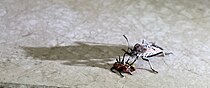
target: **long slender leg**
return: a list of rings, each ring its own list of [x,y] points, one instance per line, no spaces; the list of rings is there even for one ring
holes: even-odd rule
[[[163,50],[163,48],[154,44],[151,45],[155,47],[156,47],[162,50]]]
[[[114,73],[117,73],[113,70],[116,68],[112,67],[110,70]],[[118,71],[121,77],[125,77],[122,75],[122,72]]]
[[[120,76],[123,77],[124,77],[122,74],[122,72],[119,72]]]
[[[120,63],[124,64],[124,57],[123,55],[122,62]],[[119,58],[120,58],[120,57],[119,56]]]
[[[120,56],[118,56],[118,60],[120,64],[121,62],[122,64]]]
[[[138,58],[138,57],[137,55],[135,59],[130,65],[130,66],[134,64]]]
[[[158,56],[164,56],[169,55],[174,53],[171,52],[167,53],[166,54],[163,50],[161,55]]]
[[[130,56],[125,63],[128,64],[129,64]]]
[[[148,62],[149,64],[151,69],[152,69],[153,72],[158,73],[158,71],[154,70],[149,60]]]
[[[113,66],[110,70],[114,73],[117,73],[114,71],[114,67]]]
[[[116,61],[119,62],[117,58],[116,57]]]
[[[127,74],[132,75],[132,73],[131,72],[127,72]]]
[[[128,52],[123,49],[124,53],[125,52],[123,56],[123,60],[124,59],[126,54],[128,54]]]
[[[170,52],[169,53],[165,53],[165,55],[169,55],[174,53]]]
[[[124,59],[126,54],[128,54],[129,56],[129,57],[125,63],[128,64],[129,61],[131,57],[127,52],[125,52],[123,56],[123,60]]]
[[[164,52],[160,52],[152,55],[146,56],[147,58],[157,56],[164,56]]]
[[[166,55],[164,51],[163,51],[162,51],[164,58]]]
[[[132,51],[131,47],[130,49],[129,47],[127,51],[125,49],[121,49],[126,53],[124,53],[123,58],[125,58],[126,54],[130,56],[131,56],[131,52],[130,54],[128,50]]]
[[[150,68],[151,68],[153,72],[158,73],[158,71],[154,70],[149,60],[144,58],[141,58],[144,60],[148,62],[150,66]]]

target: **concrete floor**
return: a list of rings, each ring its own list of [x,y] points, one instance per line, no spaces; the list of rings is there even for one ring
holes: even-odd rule
[[[123,0],[119,1],[115,0],[1,0],[0,5],[0,87],[59,87],[84,88],[142,88],[208,88],[210,83],[210,35],[210,0],[153,0]],[[124,79],[109,70],[117,56],[124,53],[120,50],[126,47],[127,44],[122,34],[128,36],[131,46],[143,39],[153,42],[162,47],[168,52],[172,52],[175,54],[165,57],[155,57],[150,59],[155,69],[159,71],[158,75],[148,71],[149,67],[148,63],[140,60],[135,64],[137,68],[141,68],[134,72],[132,76],[126,74]]]

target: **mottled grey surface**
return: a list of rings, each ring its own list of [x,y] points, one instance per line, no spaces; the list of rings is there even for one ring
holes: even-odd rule
[[[210,81],[210,49],[210,29],[210,1],[208,0],[123,0],[119,1],[115,0],[1,0],[0,5],[0,82],[9,84],[13,83],[21,85],[40,85],[64,87],[94,88],[92,87],[103,88],[111,87],[116,88],[137,88],[141,87],[148,88],[180,88],[184,87],[197,88],[204,88],[209,87]],[[128,75],[124,78],[122,78],[108,70],[109,69],[114,60],[118,55],[122,55],[121,49],[126,47],[127,43],[123,37],[123,34],[129,38],[130,44],[134,45],[135,43],[139,42],[143,39],[154,42],[169,52],[173,52],[175,54],[165,57],[159,57],[151,58],[151,61],[155,69],[159,71],[159,74],[154,74],[144,69],[149,69],[148,63],[140,60],[135,64],[137,68],[141,68],[134,72],[132,76]]]

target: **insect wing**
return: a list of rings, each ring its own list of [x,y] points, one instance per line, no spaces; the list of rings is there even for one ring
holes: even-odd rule
[[[151,46],[153,47],[147,48],[147,50],[143,53],[143,57],[151,57],[156,56],[162,53],[163,51],[159,48],[155,47]]]

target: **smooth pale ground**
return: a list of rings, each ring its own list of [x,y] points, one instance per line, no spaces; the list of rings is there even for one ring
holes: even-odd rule
[[[89,1],[75,0],[20,0],[1,0],[0,7],[0,81],[2,86],[11,87],[70,87],[91,88],[95,87],[100,88],[105,88],[109,87],[116,88],[136,88],[143,87],[154,88],[158,87],[165,88],[181,88],[179,87],[202,88],[209,87],[210,81],[210,58],[209,54],[210,42],[209,30],[210,16],[210,1],[206,0],[178,0],[174,1],[170,0],[167,1],[163,0],[131,0],[133,1],[125,0],[121,1],[113,0],[93,0]],[[143,69],[148,69],[149,67],[147,62],[140,60],[135,64],[137,68],[141,68],[134,72],[132,76],[125,74],[125,78],[120,78],[120,76],[109,71],[109,69],[117,56],[123,53],[121,49],[126,47],[126,42],[122,35],[124,34],[128,36],[131,46],[143,39],[154,42],[158,45],[163,47],[167,51],[175,53],[164,58],[160,57],[150,59],[155,69],[159,71],[157,75]]]

